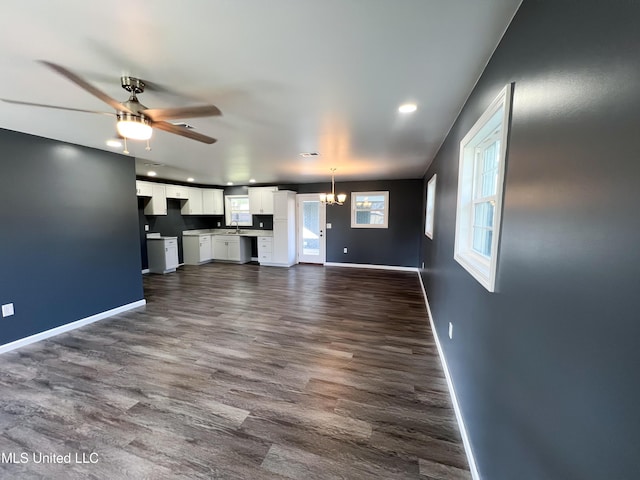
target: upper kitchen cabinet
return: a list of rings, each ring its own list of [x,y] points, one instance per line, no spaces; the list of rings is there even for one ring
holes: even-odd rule
[[[202,189],[203,215],[224,215],[224,191],[221,189]]]
[[[149,182],[147,182],[136,180],[136,192],[137,196],[147,197],[151,197],[152,195],[152,184]]]
[[[182,215],[203,215],[203,197],[201,188],[187,187],[183,187],[186,191],[187,195],[186,199],[187,201],[182,204],[181,211]]]
[[[150,182],[136,181],[136,186],[137,196],[145,197],[144,214],[147,215],[167,215],[167,207],[165,185]]]
[[[189,196],[189,187],[187,187],[176,185],[166,185],[166,198],[171,198],[176,199],[187,200]]]
[[[273,215],[274,211],[274,193],[279,189],[276,187],[249,187],[248,190],[250,214],[255,215]]]

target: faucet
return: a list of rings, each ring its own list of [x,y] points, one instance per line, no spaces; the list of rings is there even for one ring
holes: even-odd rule
[[[232,221],[231,224],[232,227],[235,222],[236,225],[236,234],[239,234],[239,226],[238,221]]]

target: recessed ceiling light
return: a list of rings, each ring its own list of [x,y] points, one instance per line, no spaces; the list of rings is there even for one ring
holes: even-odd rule
[[[321,155],[317,152],[303,152],[299,154],[304,158],[306,158],[318,156]]]
[[[227,183],[228,186],[232,186],[233,184],[234,183],[230,181],[228,182]]]
[[[190,177],[186,179],[188,180],[186,181],[190,182],[194,182],[195,179],[192,177]]]
[[[122,143],[118,140],[108,140],[107,142],[106,140],[106,145],[110,147],[117,148],[118,148],[122,147]]]
[[[251,179],[250,178],[249,183],[256,183],[256,180],[255,179]]]
[[[157,175],[158,174],[154,171],[149,171],[148,170],[147,175],[153,177]]]
[[[407,103],[409,104],[404,104],[399,107],[398,111],[402,113],[411,113],[416,111],[418,107],[414,104]]]

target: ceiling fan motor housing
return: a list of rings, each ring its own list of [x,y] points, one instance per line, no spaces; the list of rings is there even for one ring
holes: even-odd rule
[[[144,92],[145,87],[145,83],[141,80],[137,78],[133,77],[125,76],[121,76],[121,86],[127,91],[134,95],[139,94]]]

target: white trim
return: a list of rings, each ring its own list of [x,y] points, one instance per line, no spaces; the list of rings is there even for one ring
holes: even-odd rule
[[[445,375],[449,391],[464,447],[473,480],[481,480],[466,428],[464,422],[458,400],[455,391],[452,379],[450,375],[448,367],[435,326],[427,295],[423,282],[421,274],[418,272],[420,283],[422,289],[431,327],[441,362]]]
[[[146,268],[148,269],[144,269],[140,272],[143,274],[146,274],[150,273],[150,269]]]
[[[78,328],[126,311],[146,305],[146,299],[137,301],[124,305],[66,324],[14,341],[0,346],[0,354],[52,337]]]
[[[324,264],[325,266],[348,267],[368,269],[394,270],[399,271],[404,271],[419,272],[419,269],[416,267],[409,267],[399,266],[385,265],[363,264],[350,263],[332,262],[325,262]]]

